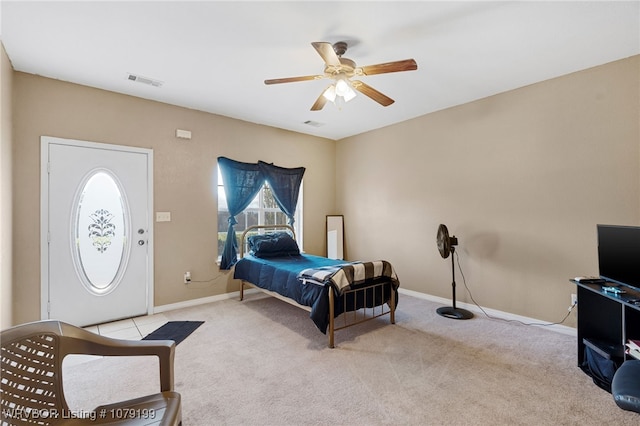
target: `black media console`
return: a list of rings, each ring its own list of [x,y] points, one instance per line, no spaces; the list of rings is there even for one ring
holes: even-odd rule
[[[620,365],[625,359],[625,345],[628,339],[640,340],[640,305],[634,300],[640,300],[640,292],[637,288],[628,286],[623,284],[607,282],[603,283],[587,283],[571,280],[577,287],[578,310],[577,325],[577,354],[579,367],[583,364],[586,345],[607,359],[611,359]],[[624,291],[623,293],[614,293],[602,289],[612,286]],[[628,354],[626,359],[632,359]]]

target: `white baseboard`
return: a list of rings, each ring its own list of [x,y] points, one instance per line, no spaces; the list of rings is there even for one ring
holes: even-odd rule
[[[473,304],[463,303],[457,302],[455,305],[484,316],[483,310],[489,316],[506,320],[518,321],[527,324],[547,324],[546,322],[531,318],[483,307],[482,310],[477,306]],[[196,306],[213,302],[235,298],[239,298],[239,291],[219,295],[196,299],[165,305],[158,306],[154,307],[154,313],[159,313],[184,308]],[[398,293],[446,305],[451,305],[450,300],[436,296],[401,288]],[[572,336],[578,336],[575,328],[557,324],[544,326],[553,331]],[[245,289],[244,294],[259,293],[258,289]]]
[[[169,304],[165,305],[157,306],[153,309],[154,313],[159,313],[184,308],[196,306],[213,302],[235,298],[239,298],[239,291],[228,293],[203,298],[193,299],[186,301]],[[256,293],[259,291],[255,289],[245,289],[243,293],[248,294]]]
[[[480,309],[477,305],[473,304],[456,302],[456,306],[471,311],[480,315],[484,315],[485,313],[491,317],[506,320],[517,321],[526,324],[535,324],[540,325],[545,324],[544,327],[553,331],[572,336],[577,336],[577,332],[575,328],[558,324],[550,324],[547,322],[532,318],[483,307]],[[452,300],[401,288],[398,288],[399,293],[422,299],[440,303],[446,306],[450,306]]]

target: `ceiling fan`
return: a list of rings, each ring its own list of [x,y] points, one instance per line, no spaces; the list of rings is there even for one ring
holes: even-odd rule
[[[346,42],[339,41],[333,44],[326,42],[315,42],[311,43],[325,62],[324,74],[264,80],[266,85],[321,79],[333,79],[334,81],[317,99],[311,108],[312,111],[317,111],[322,109],[328,100],[337,103],[347,102],[356,96],[354,89],[386,107],[392,104],[394,100],[359,80],[351,80],[351,78],[378,74],[416,70],[417,64],[414,59],[410,59],[359,67],[353,60],[342,57],[348,47]]]

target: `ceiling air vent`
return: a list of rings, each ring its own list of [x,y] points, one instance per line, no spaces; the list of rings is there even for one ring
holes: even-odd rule
[[[324,123],[322,123],[310,120],[308,120],[303,123],[305,124],[314,127],[320,127],[324,125]]]
[[[163,81],[156,80],[149,78],[129,73],[127,75],[127,79],[136,82],[143,84],[150,85],[156,87],[160,87],[163,85]]]

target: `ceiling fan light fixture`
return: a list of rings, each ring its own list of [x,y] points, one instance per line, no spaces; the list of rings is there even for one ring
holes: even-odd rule
[[[349,86],[347,91],[342,97],[344,98],[345,102],[349,102],[351,100],[356,97],[356,92]]]
[[[348,82],[343,79],[338,79],[336,83],[332,84],[324,91],[322,96],[327,100],[333,103],[337,108],[341,110],[343,105],[355,97],[356,93]]]
[[[333,83],[324,91],[323,95],[327,100],[331,102],[335,102],[336,96],[336,87]]]
[[[344,77],[341,77],[337,79],[335,86],[335,92],[337,96],[343,97],[345,102],[348,102],[356,96],[356,93],[351,86],[350,82]]]
[[[335,87],[336,89],[336,94],[339,96],[344,96],[347,92],[348,94],[349,87],[348,83],[342,78],[341,78],[336,81]]]
[[[339,111],[341,111],[346,102],[342,96],[337,96],[334,102],[334,104]]]

